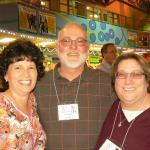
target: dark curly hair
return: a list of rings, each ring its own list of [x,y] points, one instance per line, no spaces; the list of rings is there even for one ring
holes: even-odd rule
[[[136,61],[141,67],[143,69],[146,81],[148,84],[147,92],[150,93],[150,69],[148,64],[143,57],[137,54],[133,53],[125,53],[127,54],[120,55],[115,62],[113,66],[112,79],[112,86],[115,91],[115,86],[116,74],[118,70],[118,66],[120,63],[121,62],[125,60],[132,59]]]
[[[11,43],[7,46],[4,49],[0,55],[0,79],[2,83],[2,89],[0,90],[4,91],[7,90],[9,86],[7,82],[6,82],[4,78],[7,72],[9,65],[16,62],[25,60],[26,58],[29,61],[33,61],[35,63],[38,74],[37,78],[38,80],[43,77],[45,73],[44,69],[45,69],[43,64],[44,58],[43,54],[37,46],[30,41],[26,40],[17,40]]]

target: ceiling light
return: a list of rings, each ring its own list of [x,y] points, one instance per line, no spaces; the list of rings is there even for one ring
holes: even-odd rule
[[[37,45],[41,46],[46,47],[44,46],[50,45],[55,43],[56,42],[48,41],[46,42],[41,42]]]
[[[46,5],[44,1],[41,1],[41,5],[44,6]]]
[[[13,38],[2,38],[1,40],[0,38],[0,43],[6,43],[11,42],[17,39]]]
[[[94,18],[98,19],[96,18],[100,17],[96,14],[94,14]]]
[[[89,15],[90,18],[94,18],[93,17],[92,13],[91,15]]]
[[[88,6],[85,8],[88,10],[91,8]]]

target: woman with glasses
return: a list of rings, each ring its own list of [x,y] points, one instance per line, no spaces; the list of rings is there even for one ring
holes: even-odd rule
[[[113,67],[112,84],[115,90],[118,97],[118,100],[114,102],[103,125],[96,147],[96,150],[149,150],[150,148],[150,91],[150,69],[147,63],[142,56],[132,53],[128,53],[118,57]]]

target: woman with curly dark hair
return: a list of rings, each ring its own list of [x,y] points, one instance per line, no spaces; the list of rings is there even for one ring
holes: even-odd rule
[[[37,46],[35,46],[32,42],[24,40],[17,40],[11,43],[4,49],[0,55],[0,79],[2,83],[2,88],[3,92],[0,93],[0,149],[20,149],[24,150],[28,149],[37,150],[41,150],[45,148],[46,136],[44,131],[39,121],[39,118],[36,111],[36,102],[35,97],[32,92],[35,86],[37,80],[44,76],[44,69],[43,62],[44,58],[42,53]]]

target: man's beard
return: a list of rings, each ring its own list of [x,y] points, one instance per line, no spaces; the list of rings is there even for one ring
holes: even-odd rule
[[[59,53],[58,55],[60,60],[62,64],[69,68],[73,69],[77,68],[83,64],[83,62],[84,64],[86,60],[88,55],[87,53],[83,54],[84,53],[70,52],[69,53],[67,52],[63,53]],[[69,56],[68,55],[71,55],[72,53],[76,55],[80,55],[75,57],[78,57],[77,61],[75,60],[76,61],[70,59],[69,61]],[[70,56],[70,57],[74,57],[72,56]]]

